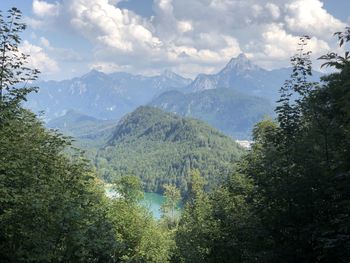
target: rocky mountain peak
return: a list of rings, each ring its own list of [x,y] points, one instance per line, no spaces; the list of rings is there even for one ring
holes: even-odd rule
[[[164,70],[161,74],[161,76],[169,78],[173,78],[178,77],[178,75],[172,71],[167,69],[168,70]]]
[[[95,69],[92,69],[91,71],[82,76],[82,78],[92,78],[104,77],[108,76],[104,73]]]
[[[243,73],[249,71],[253,71],[261,69],[250,60],[248,58],[245,53],[240,53],[236,58],[232,58],[229,62],[224,68],[221,72],[222,73],[235,71],[238,73]]]

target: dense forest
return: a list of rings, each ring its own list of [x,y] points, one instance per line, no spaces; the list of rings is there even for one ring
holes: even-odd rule
[[[124,175],[134,175],[140,178],[144,184],[145,191],[162,193],[164,184],[172,184],[177,186],[184,195],[187,191],[187,186],[190,180],[189,171],[195,169],[200,169],[203,177],[208,181],[207,187],[211,188],[224,180],[232,170],[232,164],[236,162],[244,152],[235,141],[206,124],[198,120],[183,118],[148,106],[144,106],[127,115],[115,128],[108,141],[98,152],[95,161],[97,170],[102,178],[107,182],[111,182]]]
[[[40,72],[27,66],[28,55],[19,51],[20,35],[25,28],[20,10],[14,8],[0,17],[0,230],[0,256],[2,262],[264,262],[350,262],[350,59],[348,50],[343,57],[333,52],[323,56],[324,66],[333,70],[318,83],[308,81],[312,71],[310,53],[307,49],[308,37],[301,37],[296,56],[291,57],[292,69],[291,77],[281,88],[275,119],[262,121],[256,125],[253,134],[254,143],[251,150],[234,165],[232,172],[221,185],[214,187],[208,191],[206,179],[199,170],[189,171],[186,197],[181,217],[175,216],[180,200],[180,190],[170,181],[163,187],[167,201],[163,207],[164,217],[158,222],[138,202],[143,195],[141,182],[138,178],[127,174],[115,180],[115,189],[121,197],[112,200],[105,196],[102,179],[98,177],[95,168],[72,144],[70,139],[52,130],[47,130],[37,116],[22,107],[27,95],[39,88],[30,86]],[[340,46],[346,48],[350,41],[350,27],[336,34]],[[118,133],[110,142],[121,140],[124,133]]]
[[[74,138],[74,146],[84,150],[86,156],[97,169],[98,176],[108,183],[112,183],[117,179],[126,175],[133,175],[139,177],[143,184],[143,189],[147,192],[163,193],[163,184],[175,184],[185,195],[187,191],[187,185],[190,180],[188,174],[191,169],[199,169],[208,182],[207,187],[208,189],[224,181],[232,170],[232,166],[246,152],[232,139],[201,121],[182,117],[148,106],[142,106],[128,114],[119,122],[110,120],[99,120],[72,110],[61,117],[49,122],[47,126],[58,130],[66,135]]]

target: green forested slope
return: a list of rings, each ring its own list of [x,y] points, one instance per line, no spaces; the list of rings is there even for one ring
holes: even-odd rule
[[[104,148],[99,151],[96,159],[97,167],[104,179],[111,181],[121,176],[129,174],[135,175],[141,178],[147,191],[162,192],[162,186],[167,183],[176,184],[183,191],[187,191],[188,170],[197,168],[201,170],[203,175],[212,186],[230,173],[232,163],[238,160],[244,151],[232,140],[215,129],[198,120],[182,118],[176,115],[163,112],[158,109],[150,107],[141,107],[124,118],[117,126],[111,138]]]

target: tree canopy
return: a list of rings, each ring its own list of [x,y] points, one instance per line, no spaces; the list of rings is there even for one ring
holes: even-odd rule
[[[133,202],[138,198],[138,189],[131,191],[130,189],[137,186],[137,179],[125,178],[119,185],[119,189],[125,189],[125,198],[120,200],[111,200],[106,197],[103,183],[97,177],[90,163],[82,157],[80,152],[72,148],[70,139],[52,130],[47,130],[34,114],[20,106],[28,93],[37,89],[29,85],[36,79],[38,71],[28,67],[27,61],[28,55],[20,53],[18,47],[21,40],[19,35],[26,27],[21,21],[21,12],[15,7],[9,11],[7,16],[0,17],[0,136],[0,250],[1,262],[142,262],[167,262],[169,257],[168,252],[168,236],[156,223],[149,213]]]

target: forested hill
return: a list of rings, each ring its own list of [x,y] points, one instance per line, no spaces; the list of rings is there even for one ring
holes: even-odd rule
[[[117,177],[129,174],[138,176],[142,179],[146,191],[161,192],[165,183],[176,184],[184,193],[187,189],[188,170],[198,168],[211,186],[230,173],[232,164],[237,161],[244,151],[230,138],[224,135],[215,129],[200,121],[181,117],[152,107],[140,107],[120,121],[107,144],[100,150],[96,159],[98,169],[107,181],[111,181]]]

